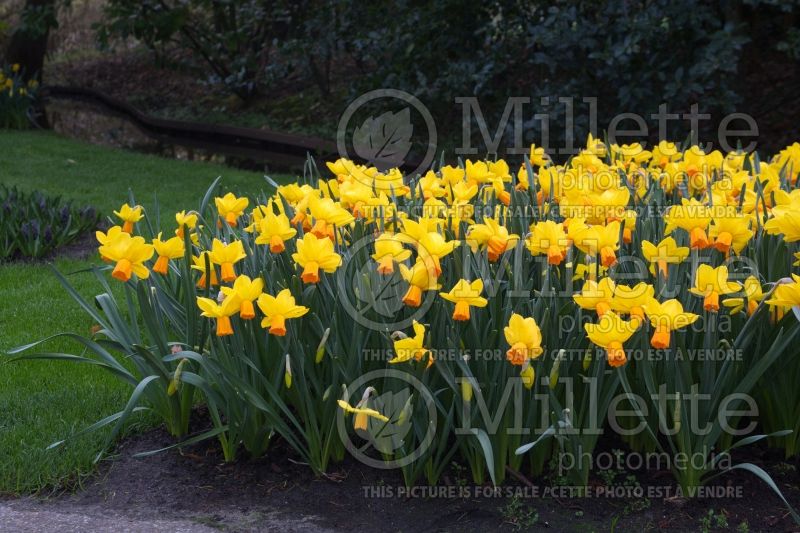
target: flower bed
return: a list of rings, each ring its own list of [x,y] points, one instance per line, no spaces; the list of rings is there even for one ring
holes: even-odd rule
[[[503,161],[467,161],[464,166],[443,166],[416,178],[336,160],[321,171],[310,160],[302,179],[267,196],[219,195],[219,183],[214,183],[195,211],[177,213],[175,228],[157,228],[140,207],[126,204],[116,214],[123,224],[97,234],[100,255],[109,265],[94,272],[108,290],[89,303],[63,283],[98,325],[92,339],[73,335],[94,357],[30,352],[36,343],[11,351],[19,357],[67,359],[103,367],[131,384],[133,391],[126,408],[87,429],[113,425],[109,444],[131,413],[145,408],[157,412],[179,444],[217,437],[226,459],[269,454],[271,442],[280,437],[315,473],[324,473],[348,451],[369,465],[401,468],[406,484],[434,483],[452,460],[468,465],[475,483],[502,483],[509,472],[538,476],[555,461],[575,485],[586,486],[593,466],[592,451],[602,431],[620,433],[633,454],[661,453],[686,496],[724,471],[743,468],[770,483],[769,475],[754,464],[734,464],[730,451],[764,439],[790,456],[798,453],[800,276],[794,275],[800,237],[800,145],[794,144],[767,162],[754,155],[709,153],[664,142],[647,152],[638,145],[609,146],[590,137],[584,150],[565,165],[555,165],[536,147],[516,172]],[[197,398],[207,405],[215,428],[200,435],[186,435]],[[109,283],[125,283],[126,300],[115,299]],[[116,358],[120,354],[133,362],[131,370]]]
[[[40,192],[26,193],[17,189],[0,184],[0,262],[24,258],[41,258],[64,246],[69,244],[96,227],[99,220],[99,214],[90,206],[78,207],[64,201],[59,197],[50,197]]]

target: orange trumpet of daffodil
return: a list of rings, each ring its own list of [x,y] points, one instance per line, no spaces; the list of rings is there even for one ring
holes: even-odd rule
[[[262,294],[258,297],[257,304],[265,316],[260,325],[265,328],[269,327],[269,333],[278,336],[285,336],[287,332],[285,322],[288,319],[298,318],[308,313],[309,308],[297,304],[289,289],[284,289],[275,296],[267,294]]]
[[[533,256],[543,255],[547,255],[548,264],[553,265],[559,265],[565,259],[570,243],[562,224],[548,220],[531,224],[530,231],[525,243],[527,248]]]
[[[260,277],[253,279],[245,275],[239,275],[236,279],[232,287],[221,287],[221,292],[226,296],[234,295],[238,297],[240,302],[239,317],[245,320],[249,320],[255,318],[255,312],[253,303],[262,293],[264,285],[264,280]]]
[[[668,275],[668,264],[679,264],[685,260],[688,256],[690,251],[688,247],[679,247],[673,237],[666,237],[656,245],[646,240],[642,241],[642,252],[644,259],[650,263],[650,272],[656,276],[656,266],[660,275],[666,278]]]
[[[717,312],[719,309],[719,299],[720,295],[731,294],[739,291],[742,286],[738,283],[728,281],[728,269],[724,266],[714,268],[706,264],[701,264],[697,270],[695,280],[695,286],[689,289],[690,292],[698,296],[704,297],[704,310],[711,312]]]
[[[333,241],[327,237],[319,238],[315,235],[311,233],[306,233],[302,240],[297,240],[297,252],[292,255],[293,260],[304,269],[301,278],[304,283],[318,283],[320,279],[319,274],[320,269],[329,273],[333,273],[342,264],[342,257],[336,253],[335,254]]]
[[[483,289],[483,282],[480,278],[470,282],[461,278],[449,292],[440,292],[440,296],[446,300],[455,303],[455,309],[453,315],[453,320],[460,321],[467,321],[470,317],[470,306],[485,307],[489,301],[480,296]]]
[[[155,252],[152,245],[146,243],[144,238],[139,236],[133,237],[127,233],[123,232],[118,234],[111,240],[98,248],[101,256],[116,264],[111,276],[126,283],[134,273],[141,279],[149,277],[149,271],[143,263],[151,258]]]
[[[400,268],[401,275],[405,281],[409,283],[409,288],[402,299],[403,303],[411,307],[419,307],[421,303],[423,291],[438,290],[440,286],[437,281],[437,275],[434,266],[431,262],[418,259],[411,268],[401,263]]]
[[[220,217],[224,219],[230,226],[235,227],[237,226],[237,220],[247,208],[249,204],[249,199],[245,197],[238,198],[234,194],[229,192],[222,197],[215,197],[215,203]]]
[[[606,350],[608,363],[611,367],[619,367],[623,365],[627,362],[627,358],[623,345],[635,332],[638,326],[629,321],[625,321],[612,311],[607,311],[599,320],[597,324],[587,323],[584,327],[590,341],[596,345]]]
[[[653,298],[644,305],[645,311],[650,321],[651,325],[655,328],[655,332],[651,339],[651,346],[656,349],[665,349],[670,346],[671,332],[675,330],[680,329],[693,323],[699,318],[699,315],[684,311],[682,304],[676,299],[665,300],[662,304]]]
[[[124,222],[122,229],[125,233],[132,233],[134,228],[134,224],[143,218],[143,208],[139,205],[132,207],[126,203],[121,206],[120,211],[113,211],[114,214]]]
[[[394,263],[407,260],[411,255],[411,251],[403,247],[402,241],[398,239],[396,235],[387,233],[382,233],[375,241],[375,253],[371,256],[378,264],[377,271],[382,274],[386,275],[394,273]]]
[[[233,265],[246,257],[242,241],[235,240],[228,244],[216,238],[212,241],[212,246],[210,254],[211,261],[215,264],[220,265],[220,272],[222,281],[227,282],[233,282],[236,278],[236,274]]]
[[[510,347],[506,355],[511,364],[518,366],[522,366],[528,361],[539,357],[544,352],[541,346],[542,338],[541,332],[534,318],[530,317],[525,318],[514,312],[510,317],[508,325],[504,329],[505,338]]]
[[[165,276],[168,272],[168,267],[170,259],[178,259],[184,256],[185,252],[185,247],[184,240],[180,237],[176,236],[164,241],[161,240],[161,232],[152,242],[156,255],[158,255],[158,259],[153,267],[153,271]]]

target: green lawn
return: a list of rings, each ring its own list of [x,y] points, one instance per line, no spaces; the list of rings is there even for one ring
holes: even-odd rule
[[[98,434],[81,437],[58,449],[46,450],[46,446],[121,408],[130,390],[99,370],[73,364],[53,362],[29,362],[7,363],[4,357],[0,363],[0,493],[21,493],[72,485],[92,470],[92,461],[103,436]],[[257,192],[268,187],[262,176],[217,165],[177,161],[77,143],[45,132],[11,132],[0,130],[0,182],[31,190],[35,189],[93,205],[106,215],[128,199],[129,188],[138,202],[152,211],[158,201],[161,224],[171,232],[176,210],[195,208],[210,184],[219,176],[223,176],[223,186],[235,191]],[[92,322],[66,294],[47,266],[40,263],[14,263],[0,266],[0,351],[65,331],[88,334]],[[98,292],[99,285],[91,274],[76,274],[70,278],[83,295],[90,296]],[[89,260],[57,259],[54,264],[63,273],[73,272],[100,262],[93,257]],[[75,352],[77,346],[65,341],[53,341],[47,347],[49,351]]]

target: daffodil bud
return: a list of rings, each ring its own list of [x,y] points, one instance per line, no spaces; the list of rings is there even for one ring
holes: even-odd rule
[[[287,388],[291,388],[292,382],[292,373],[290,359],[289,354],[285,354],[285,373],[284,378],[285,384]]]
[[[168,388],[168,395],[171,396],[175,394],[180,388],[181,382],[181,376],[183,368],[188,361],[188,359],[184,358],[179,363],[174,373],[173,378],[170,382]]]
[[[680,431],[681,425],[681,403],[680,394],[679,392],[676,399],[675,406],[673,413],[673,419],[674,429],[676,433]]]
[[[530,390],[534,386],[535,372],[532,366],[529,361],[526,361],[521,371],[520,376],[524,385],[526,389]]]
[[[549,379],[549,386],[551,390],[555,388],[558,382],[559,376],[559,367],[562,360],[566,355],[566,351],[562,348],[558,353],[553,364],[550,374]]]
[[[396,425],[401,426],[407,423],[413,409],[413,405],[412,402],[413,396],[409,396],[400,413],[396,422]]]
[[[585,355],[583,359],[582,366],[583,370],[586,371],[588,370],[592,360],[592,351],[589,349],[587,349]]]
[[[318,365],[322,361],[325,351],[325,346],[329,336],[330,332],[330,328],[327,328],[324,333],[317,348],[315,356],[315,361]]]
[[[463,378],[460,384],[463,401],[468,403],[471,401],[473,394],[473,388],[471,383],[468,378]]]

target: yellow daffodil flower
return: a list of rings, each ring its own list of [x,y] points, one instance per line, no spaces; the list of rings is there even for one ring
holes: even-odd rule
[[[211,261],[215,264],[220,265],[220,276],[223,282],[233,282],[236,278],[236,274],[233,265],[246,257],[242,241],[236,240],[228,244],[216,238],[212,241],[211,255],[210,255]]]
[[[361,399],[355,407],[343,400],[337,400],[338,406],[347,413],[351,413],[355,415],[354,420],[354,429],[366,431],[368,426],[368,418],[374,418],[382,422],[389,422],[388,417],[373,409],[368,408],[368,403],[370,395],[376,392],[373,387],[367,387]]]
[[[453,186],[465,180],[465,170],[459,167],[454,167],[450,165],[442,167],[440,171],[442,180],[445,185]],[[476,191],[477,193],[477,186]]]
[[[535,144],[531,144],[530,149],[529,156],[529,160],[532,166],[542,167],[546,165],[551,162],[549,155],[545,151],[543,147],[536,147]]]
[[[420,258],[433,264],[437,277],[441,275],[442,271],[440,261],[444,257],[452,252],[461,242],[453,240],[448,241],[437,231],[430,231],[424,220],[416,221],[407,219],[403,221],[403,231],[397,237],[404,242],[414,245],[417,249]]]
[[[619,248],[620,224],[617,220],[604,226],[600,225],[596,225],[590,226],[577,233],[575,237],[575,246],[588,255],[597,257],[599,250],[599,259],[602,265],[607,268],[613,266],[616,262],[616,252]]]
[[[652,300],[655,292],[653,286],[644,282],[640,282],[634,286],[630,287],[623,285],[615,285],[611,305],[612,310],[618,314],[623,315],[630,315],[632,323],[638,326],[645,317],[645,313],[644,304]]]
[[[652,164],[661,168],[665,168],[669,163],[674,162],[680,159],[681,155],[675,143],[664,140],[662,140],[653,148],[652,153],[651,164]]]
[[[606,350],[608,364],[613,367],[619,367],[623,365],[627,362],[627,358],[623,345],[635,332],[638,328],[638,326],[629,321],[624,321],[612,311],[608,311],[601,316],[597,324],[587,323],[584,327],[590,341],[596,345]]]
[[[689,199],[683,198],[680,205],[674,205],[669,207],[664,217],[666,223],[665,234],[670,234],[674,229],[679,228],[688,232],[690,237],[690,247],[700,249],[705,248],[709,246],[709,240],[706,231],[711,221],[711,209],[693,198]]]
[[[695,281],[695,286],[688,290],[693,294],[704,297],[704,310],[711,312],[717,312],[719,309],[719,299],[720,295],[731,294],[739,291],[741,287],[739,283],[728,281],[728,269],[724,266],[714,268],[706,264],[702,264],[697,269]]]
[[[783,235],[784,240],[790,243],[800,241],[800,205],[796,204],[791,204],[787,206],[774,207],[772,211],[773,217],[764,224],[765,232],[771,235]]]
[[[302,240],[297,240],[297,252],[292,255],[293,260],[304,269],[300,277],[304,283],[318,283],[320,279],[319,274],[320,269],[328,273],[333,273],[342,264],[342,257],[334,251],[334,244],[332,240],[326,237],[320,238],[311,233],[306,233]]]
[[[113,211],[114,214],[124,222],[122,229],[125,233],[132,233],[134,228],[134,224],[143,218],[143,208],[139,205],[132,207],[126,203],[121,206],[120,211]]]
[[[401,263],[400,268],[401,275],[405,281],[409,283],[409,288],[402,299],[403,303],[411,307],[419,307],[421,303],[423,291],[438,290],[440,286],[437,281],[437,276],[434,265],[430,262],[418,259],[411,268]]]
[[[599,283],[591,279],[584,282],[581,292],[573,295],[573,300],[583,309],[596,311],[600,317],[611,310],[612,301],[616,286],[612,279],[606,277],[601,279]]]
[[[779,283],[775,288],[770,299],[766,301],[767,305],[786,308],[800,306],[800,275],[792,274],[792,283]]]
[[[354,221],[353,215],[333,200],[329,198],[320,198],[316,196],[311,196],[309,203],[309,210],[314,222],[311,233],[320,238],[326,237],[334,239],[334,226],[342,227],[349,224]]]
[[[237,198],[233,193],[229,192],[222,197],[216,197],[215,202],[219,215],[222,218],[227,222],[229,226],[236,227],[237,225],[237,219],[242,216],[242,215],[249,205],[249,199],[245,197]]]
[[[196,228],[198,220],[198,214],[193,211],[188,212],[184,211],[176,212],[175,219],[178,226],[176,230],[175,235],[184,239],[184,227],[192,230]]]
[[[560,167],[539,168],[538,172],[537,181],[538,185],[537,202],[540,205],[552,195],[553,198],[557,203],[563,195],[563,190],[562,186],[563,180],[563,169]]]
[[[248,320],[255,318],[255,312],[253,303],[262,293],[264,285],[264,280],[260,277],[253,279],[245,275],[241,275],[236,278],[232,287],[221,287],[221,292],[226,296],[236,295],[240,302],[239,315],[241,319]]]
[[[124,233],[121,226],[112,226],[107,233],[102,233],[104,232],[98,230],[95,234],[97,240],[100,245],[108,245],[121,236],[119,235]],[[111,262],[111,259],[104,256],[100,252],[101,259],[105,262]]]
[[[197,305],[202,311],[201,315],[208,318],[216,319],[216,335],[221,336],[232,335],[233,333],[230,317],[240,311],[240,304],[238,296],[235,294],[228,296],[220,303],[210,298],[197,297]]]
[[[176,236],[164,241],[161,240],[161,232],[152,242],[155,252],[158,257],[157,261],[153,267],[153,271],[165,276],[168,272],[168,267],[170,259],[178,259],[183,257],[185,253],[185,247],[184,240],[180,237]]]
[[[690,251],[688,247],[679,247],[673,237],[666,237],[656,245],[646,240],[642,241],[642,252],[644,259],[650,263],[650,272],[656,276],[656,266],[659,274],[666,278],[668,275],[668,264],[681,264],[688,256]]]
[[[472,184],[465,181],[460,181],[452,187],[452,191],[454,202],[469,202],[478,194],[478,186],[474,183]]]
[[[606,144],[599,138],[594,138],[590,132],[587,138],[586,147],[586,151],[598,157],[605,157],[607,152]]]
[[[479,161],[473,163],[471,160],[467,160],[465,166],[465,179],[471,184],[481,184],[489,182],[495,175],[490,170],[487,162]]]
[[[288,217],[284,213],[275,214],[272,207],[273,204],[271,200],[263,212],[262,218],[256,223],[255,228],[258,234],[254,242],[258,245],[269,245],[270,253],[282,253],[285,249],[285,241],[295,237],[297,230],[291,227]]]
[[[467,321],[470,317],[470,306],[485,307],[489,301],[479,295],[483,289],[483,282],[480,278],[470,282],[461,278],[449,292],[440,292],[440,296],[446,300],[455,303],[455,309],[453,315],[453,320],[460,321]]]
[[[738,313],[744,309],[745,299],[747,304],[747,315],[750,316],[754,313],[764,296],[761,284],[757,278],[753,276],[749,276],[743,283],[743,289],[745,294],[745,298],[738,297],[726,299],[722,302],[724,306],[729,308],[732,314]]]
[[[473,252],[477,252],[479,247],[486,247],[489,261],[493,262],[497,261],[504,252],[513,248],[519,240],[519,236],[515,234],[510,234],[505,226],[501,225],[496,219],[490,218],[485,218],[482,224],[474,224],[468,229],[466,239]]]
[[[116,264],[111,276],[126,283],[134,273],[140,278],[144,279],[149,276],[149,271],[143,263],[151,258],[155,252],[152,245],[146,243],[144,238],[139,236],[133,237],[128,233],[122,232],[106,244],[100,246],[99,251],[101,256]]]
[[[750,219],[741,214],[731,213],[730,216],[715,217],[711,226],[710,226],[708,235],[713,241],[714,248],[721,252],[726,253],[732,248],[736,254],[739,254],[753,236],[753,231],[749,229],[750,223]]]
[[[275,296],[267,294],[262,294],[258,297],[257,304],[265,316],[261,323],[262,328],[269,328],[269,333],[278,336],[285,336],[287,331],[284,323],[288,319],[298,318],[308,313],[309,309],[308,307],[296,305],[296,302],[289,289],[284,289]]]
[[[675,330],[680,329],[693,323],[699,318],[699,315],[684,311],[682,304],[676,299],[665,300],[662,304],[654,298],[644,304],[645,311],[651,324],[655,328],[655,332],[651,340],[651,346],[656,349],[665,349],[670,346],[671,332]]]
[[[416,187],[423,199],[438,198],[445,196],[448,192],[441,182],[440,178],[432,171],[428,171],[417,183]]]
[[[510,317],[508,325],[504,329],[505,338],[510,347],[506,354],[508,359],[512,365],[522,366],[528,361],[539,357],[544,352],[541,346],[542,340],[541,332],[534,318],[530,317],[525,318],[514,312]]]
[[[425,326],[414,320],[413,323],[414,337],[408,337],[400,332],[395,332],[394,337],[399,337],[393,341],[393,346],[395,357],[388,361],[391,364],[405,362],[414,359],[419,362],[426,354],[429,355],[428,367],[433,364],[433,358],[428,350],[423,347],[425,332]]]
[[[410,250],[404,248],[402,241],[398,239],[396,235],[387,233],[382,233],[375,241],[375,253],[371,256],[378,264],[377,271],[382,274],[386,275],[394,273],[394,263],[404,261],[410,258],[411,254]]]
[[[198,256],[193,256],[192,258],[193,264],[191,268],[202,273],[202,274],[197,283],[197,287],[202,288],[206,287],[207,281],[210,286],[215,286],[219,284],[216,270],[210,256],[210,252],[204,251]],[[210,272],[210,278],[207,278],[206,267],[206,261],[208,261]]]
[[[529,234],[525,242],[527,248],[533,256],[543,255],[547,255],[548,264],[553,265],[560,265],[566,256],[570,243],[562,224],[547,219],[547,221],[541,221],[531,225]]]

